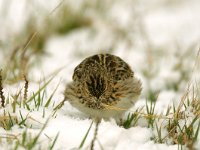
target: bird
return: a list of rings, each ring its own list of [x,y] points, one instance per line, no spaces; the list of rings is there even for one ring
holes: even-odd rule
[[[134,73],[129,65],[123,60],[119,57],[112,54],[95,54],[97,55],[90,56],[84,59],[79,65],[75,67],[74,72],[72,77],[73,81],[72,81],[66,85],[64,93],[64,99],[70,103],[74,107],[93,118],[103,119],[118,118],[122,117],[124,113],[132,107],[138,99],[141,93],[142,89],[142,84],[140,80],[136,77],[135,77]]]

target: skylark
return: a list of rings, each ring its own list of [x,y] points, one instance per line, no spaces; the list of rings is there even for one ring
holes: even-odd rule
[[[98,54],[92,56],[85,59],[75,68],[73,76],[73,81],[66,86],[65,93],[65,100],[70,101],[71,105],[75,107],[82,112],[87,114],[91,117],[108,119],[112,117],[117,118],[121,117],[124,112],[134,105],[140,94],[142,89],[141,85],[141,81],[134,76],[134,72],[131,69],[129,65],[120,58],[114,55],[108,54]]]

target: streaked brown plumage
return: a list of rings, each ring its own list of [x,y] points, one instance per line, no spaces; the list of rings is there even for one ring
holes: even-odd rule
[[[137,79],[128,64],[118,57],[110,54],[98,54],[85,59],[75,68],[73,76],[73,81],[66,86],[65,93],[65,100],[68,100],[71,104],[73,106],[92,117],[102,118],[119,117],[134,104],[140,94],[142,89],[140,80]],[[106,105],[107,106],[113,106],[117,108],[122,108],[125,110],[117,110],[107,109]]]

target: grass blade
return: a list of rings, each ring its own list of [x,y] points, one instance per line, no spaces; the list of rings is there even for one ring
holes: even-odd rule
[[[91,124],[90,125],[90,126],[87,131],[80,145],[79,144],[79,148],[80,150],[83,146],[85,142],[85,140],[86,140],[90,130],[91,130],[92,124],[93,126],[93,120]]]

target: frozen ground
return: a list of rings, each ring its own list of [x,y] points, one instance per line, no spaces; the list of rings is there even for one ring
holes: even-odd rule
[[[52,99],[52,102],[49,107],[40,106],[36,109],[29,110],[17,107],[17,112],[10,114],[20,119],[20,111],[23,116],[28,116],[26,122],[26,126],[14,125],[10,130],[6,130],[0,127],[0,141],[1,149],[14,149],[15,142],[11,142],[11,145],[6,137],[10,135],[14,135],[20,138],[21,133],[27,130],[30,136],[37,135],[49,117],[49,121],[41,135],[35,149],[47,149],[50,144],[59,132],[58,138],[53,149],[57,150],[72,149],[77,149],[85,135],[92,121],[85,115],[73,108],[68,102],[52,117],[54,107],[63,100],[63,93],[65,84],[71,81],[73,70],[84,58],[97,53],[108,52],[119,56],[129,64],[137,76],[142,80],[143,86],[143,91],[141,96],[137,103],[128,113],[145,106],[146,100],[151,98],[151,93],[158,96],[155,111],[159,113],[165,112],[169,106],[178,105],[184,92],[187,88],[188,82],[199,84],[198,66],[193,69],[198,50],[200,37],[200,0],[162,0],[164,1],[156,0],[151,1],[145,0],[123,0],[83,1],[80,0],[74,1],[65,0],[64,2],[71,7],[74,12],[80,11],[84,5],[89,4],[88,9],[84,10],[84,16],[88,17],[91,21],[91,25],[75,29],[63,35],[53,34],[47,38],[44,49],[48,53],[42,57],[41,62],[35,65],[28,74],[30,80],[28,94],[30,96],[40,87],[36,81],[41,80],[49,75],[59,68],[64,67],[46,88],[46,101],[59,83],[59,86]],[[140,118],[137,125],[128,129],[118,126],[115,121],[111,119],[110,121],[102,121],[99,128],[95,149],[115,150],[129,150],[133,149],[144,150],[174,150],[178,149],[178,145],[171,144],[170,139],[165,144],[155,143],[152,139],[155,134],[155,129],[148,128],[146,121]],[[41,10],[49,12],[55,8],[59,1],[51,1],[47,3],[44,1],[33,1],[29,5],[24,0],[19,3],[13,0],[0,2],[0,22],[1,26],[0,31],[0,62],[4,67],[5,63],[4,58],[14,46],[10,45],[6,41],[13,42],[12,36],[22,34],[25,25],[30,12],[34,12],[38,21],[35,25],[42,23]],[[4,90],[5,95],[12,99],[11,95],[15,94],[23,88],[25,82],[19,82],[11,85],[5,85]],[[91,141],[93,137],[94,125],[93,125],[82,149],[89,149]],[[12,110],[11,105],[8,104],[5,108],[1,108],[0,114]],[[195,148],[200,149],[200,134]],[[30,107],[34,107],[34,103],[30,103]],[[7,5],[9,5],[8,9],[3,8]],[[32,7],[36,5],[40,7]]]

